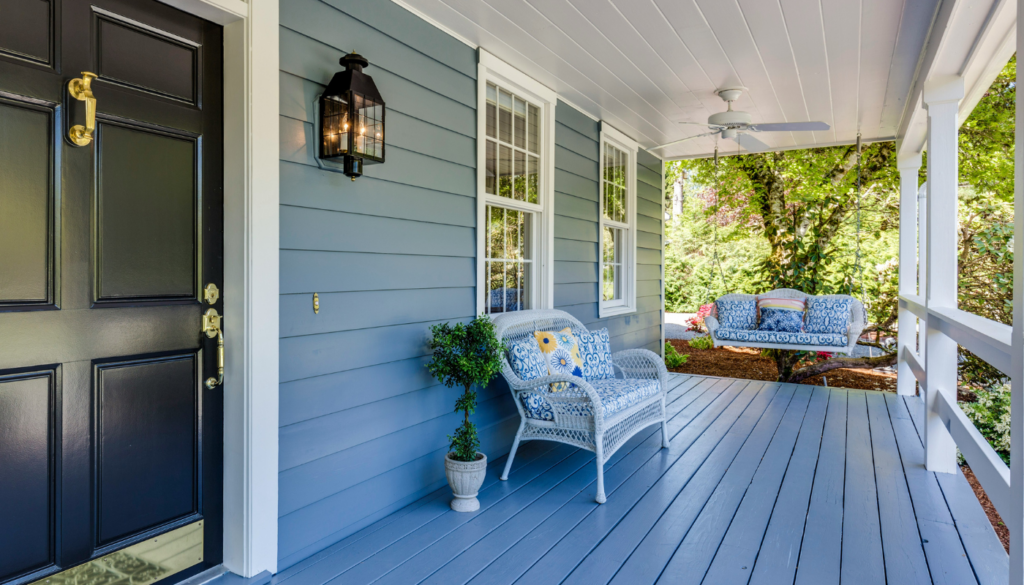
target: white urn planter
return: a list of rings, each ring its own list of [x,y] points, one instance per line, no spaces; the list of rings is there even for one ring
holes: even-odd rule
[[[450,504],[453,510],[459,512],[473,512],[479,509],[480,505],[477,496],[486,474],[487,458],[483,453],[478,452],[476,460],[469,462],[456,461],[450,458],[451,453],[446,454],[445,459],[446,477],[455,497]]]

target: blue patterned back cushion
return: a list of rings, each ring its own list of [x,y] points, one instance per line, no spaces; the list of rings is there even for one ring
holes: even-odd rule
[[[757,320],[756,299],[746,300],[716,301],[716,305],[720,327],[733,330],[757,330]]]
[[[761,319],[758,331],[770,331],[779,332],[798,333],[802,331],[804,313],[800,311],[766,307],[761,309]]]
[[[808,303],[806,325],[806,331],[810,333],[846,334],[848,329],[852,303],[851,299],[833,298],[822,298],[808,297]]]
[[[583,362],[584,379],[590,381],[614,378],[614,370],[611,357],[609,332],[606,327],[595,331],[587,331],[579,330],[574,332],[577,339],[580,356]]]
[[[537,343],[531,338],[510,343],[508,347],[509,362],[513,370],[521,380],[527,381],[548,375],[547,365]]]

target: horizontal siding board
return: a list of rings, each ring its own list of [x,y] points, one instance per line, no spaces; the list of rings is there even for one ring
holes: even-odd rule
[[[637,280],[642,281],[648,280],[655,281],[661,281],[661,265],[641,264],[637,266]]]
[[[596,204],[598,200],[599,191],[596,176],[592,177],[583,177],[555,167],[555,190],[560,193],[568,194],[576,197],[592,201]]]
[[[403,325],[289,338],[280,340],[280,382],[339,372],[351,369],[428,355],[429,327],[436,323],[428,322]]]
[[[556,303],[555,308],[569,313],[590,329],[592,324],[599,320],[598,305],[595,301],[590,303],[579,304],[573,305],[561,306]],[[593,329],[599,329],[601,326],[594,326]]]
[[[379,291],[366,291],[319,294],[319,312],[314,314],[311,294],[282,295],[280,306],[280,334],[282,338],[421,322],[472,317],[475,300],[475,287],[460,288],[406,289]]]
[[[636,347],[645,347],[652,343],[659,344],[661,336],[661,326],[657,325],[648,329],[634,330],[622,335],[610,338],[611,351],[615,352]]]
[[[425,368],[430,356],[422,356],[409,359],[298,380],[281,384],[279,394],[279,425],[285,426],[418,390],[434,385],[436,381]]]
[[[661,294],[661,281],[637,281],[637,293],[638,297],[643,296],[653,296]]]
[[[662,161],[648,151],[641,148],[642,149],[638,149],[637,158],[638,164],[643,166],[656,174],[661,174],[663,165]]]
[[[637,198],[637,213],[642,216],[658,219],[662,216],[662,208],[660,202],[650,200],[642,198]]]
[[[568,194],[555,192],[555,212],[559,215],[597,223],[598,217],[598,203],[595,201],[581,198]]]
[[[574,284],[556,284],[554,288],[554,304],[556,307],[560,306],[577,305],[585,303],[596,303],[598,296],[598,288],[596,283],[578,283]]]
[[[556,145],[555,152],[555,164],[556,168],[564,170],[585,178],[593,178],[596,182],[598,175],[598,163],[594,160],[588,159],[565,148]]]
[[[599,326],[608,328],[610,337],[615,337],[626,334],[632,331],[641,330],[645,330],[660,325],[661,321],[660,306],[658,311],[650,311],[643,313],[634,313],[615,316],[604,320]]]
[[[599,123],[563,101],[559,100],[556,106],[556,120],[560,123],[580,133],[594,141],[598,141],[600,136],[600,127]]]
[[[637,215],[637,226],[638,230],[660,235],[662,231],[662,224],[660,220],[641,215]]]
[[[637,187],[638,198],[646,200],[659,205],[660,206],[662,195],[662,190],[656,186],[652,186],[642,182],[638,182]]]
[[[395,146],[465,166],[475,167],[475,140],[471,137],[423,121],[415,116],[406,114],[389,104],[387,110],[387,146]],[[306,122],[312,125],[317,124],[316,113],[313,103],[324,89],[322,85],[281,72],[280,92],[281,115]]]
[[[590,222],[573,218],[555,215],[555,233],[557,237],[567,239],[590,242],[598,242],[598,224],[594,221]]]
[[[475,105],[467,105],[462,101],[456,101],[386,70],[378,69],[371,74],[382,95],[386,96],[387,108],[393,107],[409,115],[473,138],[476,132],[476,114]],[[289,74],[325,86],[341,67],[338,63],[345,52],[283,27],[280,32],[280,69]]]
[[[280,245],[282,250],[318,250],[342,252],[366,252],[384,254],[397,254],[475,257],[475,229],[471,228],[410,220],[370,216],[300,207],[282,206],[280,212]]]
[[[475,169],[393,146],[387,149],[387,163],[379,165],[367,165],[364,170],[365,175],[373,177],[384,177],[392,181],[470,196],[475,196]],[[287,117],[280,117],[280,129],[281,159],[318,168],[315,143],[312,137],[313,125]]]
[[[421,52],[417,51],[371,27],[367,26],[338,9],[318,0],[288,0],[280,13],[280,22],[282,26],[331,46],[340,51],[348,51],[357,46],[360,53],[371,58],[371,65],[364,72],[373,77],[378,70],[386,70],[471,107],[475,107],[475,78],[458,71]]]
[[[661,265],[661,251],[644,248],[637,248],[637,255],[639,264]]]
[[[555,284],[585,283],[598,282],[598,268],[596,263],[592,262],[580,262],[556,261],[554,269]]]
[[[596,263],[598,256],[598,243],[564,239],[556,237],[554,243],[554,261],[562,261],[589,262]]]
[[[594,161],[598,161],[599,155],[599,143],[590,138],[563,124],[559,123],[556,127],[555,138],[556,144],[586,158]]]
[[[280,290],[282,294],[322,292],[335,292],[377,290],[388,290],[417,287],[422,288],[473,287],[476,282],[474,270],[475,258],[393,255],[334,252],[283,250],[280,259]]]
[[[476,223],[476,198],[427,189],[417,186],[391,182],[383,179],[366,176],[360,178],[357,186],[343,174],[323,171],[315,167],[284,161],[280,162],[280,203],[284,205],[355,213],[365,215],[413,220],[473,228]]]
[[[637,246],[641,248],[646,248],[660,250],[662,247],[662,238],[661,234],[649,233],[651,232],[637,231]]]
[[[362,0],[323,0],[323,1],[374,28],[426,55],[437,60],[471,78],[476,80],[477,70],[477,55],[475,50],[437,27],[424,25],[423,19],[395,3],[366,2]]]
[[[649,187],[653,187],[657,190],[661,190],[661,181],[662,179],[661,174],[642,165],[637,165],[637,175],[638,183],[641,183]]]

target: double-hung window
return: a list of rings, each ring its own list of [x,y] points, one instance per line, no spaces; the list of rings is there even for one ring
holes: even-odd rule
[[[478,81],[479,86],[478,137],[478,195],[477,312],[491,314],[538,308],[550,308],[553,303],[552,247],[553,235],[553,168],[555,95],[551,91],[512,67],[481,50]]]
[[[632,312],[636,310],[636,142],[602,122],[601,140],[600,218],[600,295],[599,316],[604,317]]]

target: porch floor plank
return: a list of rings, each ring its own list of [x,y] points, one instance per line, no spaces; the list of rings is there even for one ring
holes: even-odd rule
[[[660,428],[649,427],[629,440],[605,465],[607,504],[594,503],[595,471],[592,453],[541,441],[522,444],[507,482],[497,480],[506,458],[491,461],[477,513],[461,514],[449,510],[447,487],[367,527],[273,577],[272,585],[343,585],[366,583],[507,585],[511,583],[665,584],[920,583],[1006,583],[1009,561],[963,474],[934,474],[923,469],[920,400],[891,394],[673,374],[667,402],[671,448],[662,450]]]

